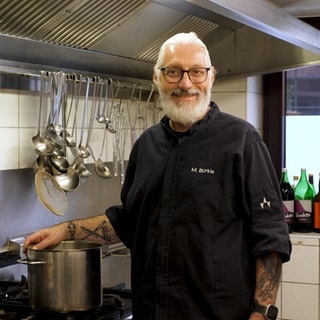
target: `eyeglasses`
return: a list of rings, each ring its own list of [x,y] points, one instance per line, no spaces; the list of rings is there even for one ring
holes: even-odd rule
[[[189,78],[192,83],[197,84],[203,83],[207,79],[208,71],[211,69],[207,67],[192,68],[185,70],[177,68],[169,67],[161,67],[163,68],[159,68],[163,73],[164,79],[166,82],[171,83],[179,83],[185,73],[187,73]]]

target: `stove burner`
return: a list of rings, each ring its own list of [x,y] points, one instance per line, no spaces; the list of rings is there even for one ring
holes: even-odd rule
[[[131,290],[126,289],[124,284],[120,284],[112,288],[103,288],[103,303],[101,307],[86,311],[77,311],[65,313],[61,313],[43,310],[34,310],[29,306],[28,287],[27,279],[23,276],[20,282],[4,282],[0,281],[0,320],[51,320],[117,320],[122,320],[131,319]]]

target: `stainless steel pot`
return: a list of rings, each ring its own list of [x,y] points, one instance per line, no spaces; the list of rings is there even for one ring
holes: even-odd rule
[[[82,311],[88,310],[102,305],[102,278],[101,274],[102,256],[102,246],[95,243],[84,241],[63,241],[59,245],[42,250],[35,250],[30,247],[28,249],[28,259],[18,261],[28,265],[28,278],[30,306],[35,309],[49,310],[59,312]]]

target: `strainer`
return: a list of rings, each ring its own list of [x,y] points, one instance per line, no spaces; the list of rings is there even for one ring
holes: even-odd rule
[[[67,198],[65,192],[59,184],[52,175],[47,172],[43,170],[39,170],[35,175],[35,179],[36,191],[38,198],[43,205],[49,210],[53,213],[60,216],[64,214],[67,210],[68,204]]]

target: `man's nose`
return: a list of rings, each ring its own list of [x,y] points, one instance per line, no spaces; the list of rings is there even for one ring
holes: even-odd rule
[[[179,87],[184,88],[190,88],[192,85],[192,83],[187,72],[184,72],[180,81],[179,82]]]

